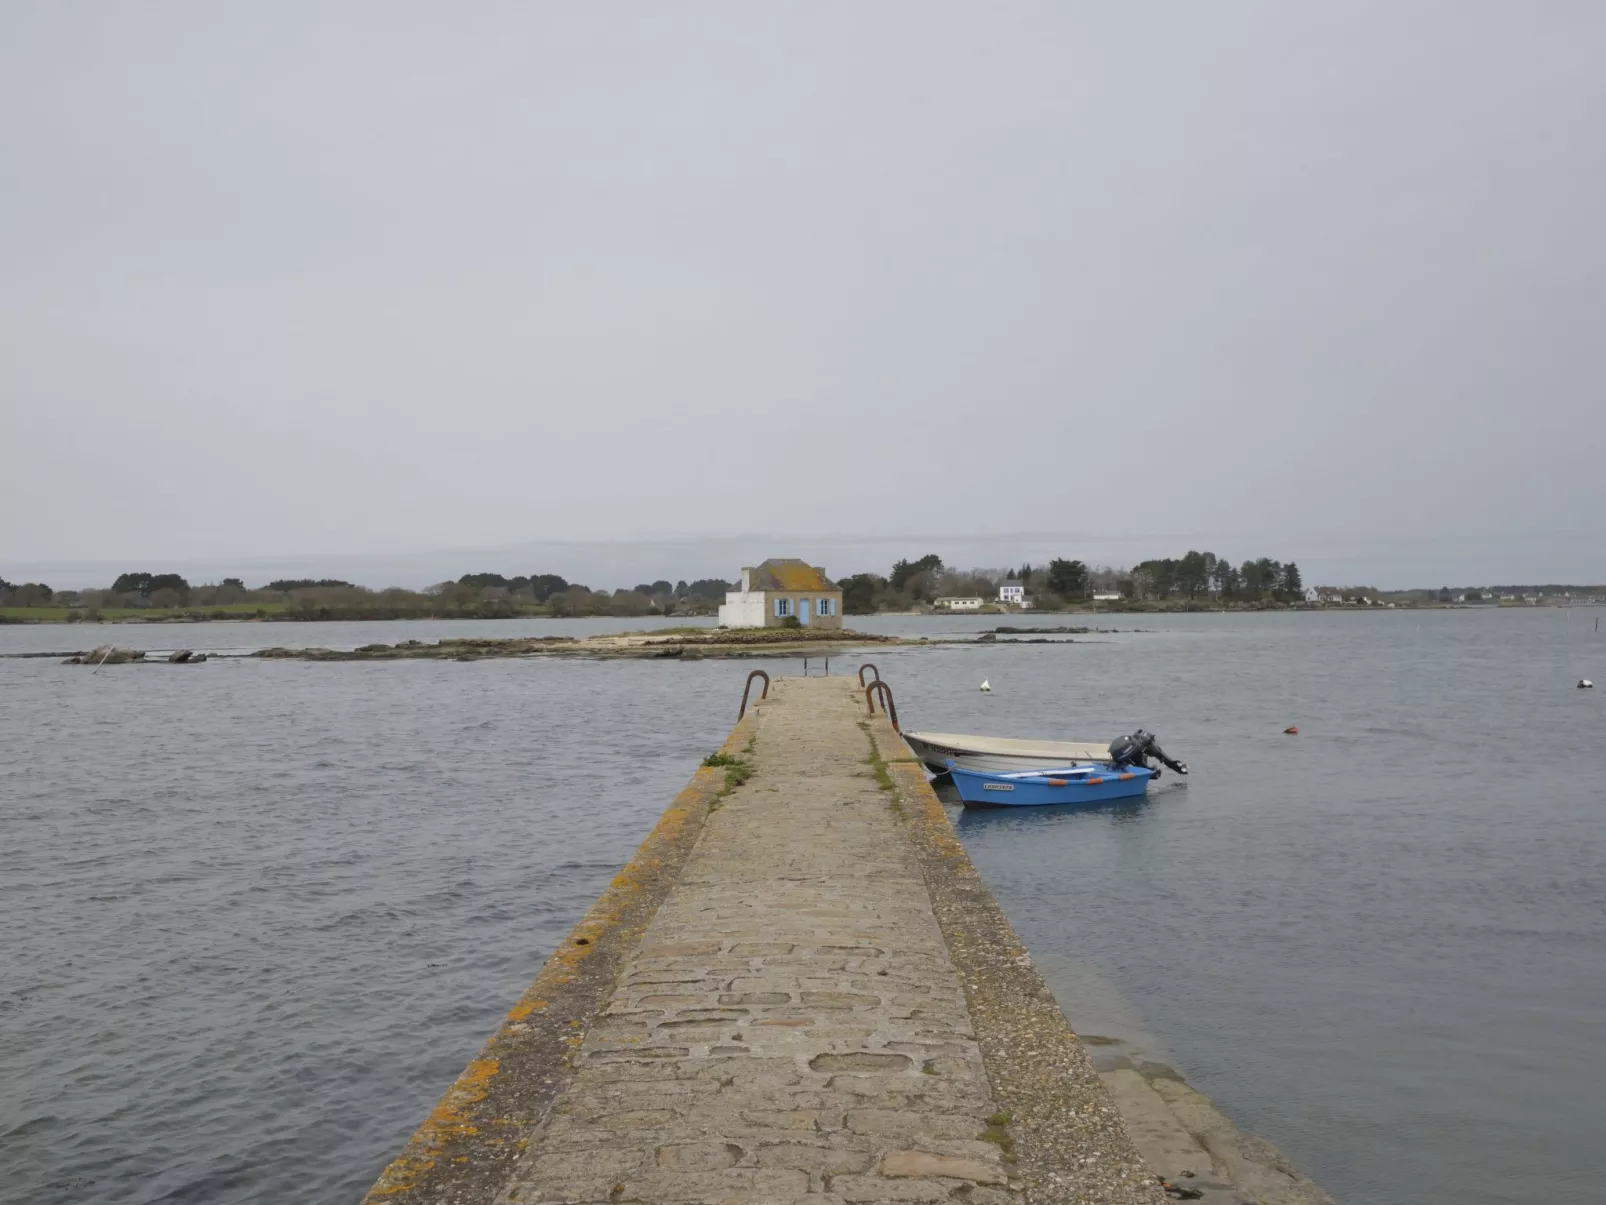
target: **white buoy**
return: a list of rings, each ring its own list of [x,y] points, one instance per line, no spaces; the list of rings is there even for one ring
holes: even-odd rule
[[[1584,679],[1580,679],[1577,685],[1578,689],[1591,689],[1595,686],[1592,681],[1586,678]]]
[[[984,680],[979,689],[983,692],[990,692],[991,688],[988,680]]]

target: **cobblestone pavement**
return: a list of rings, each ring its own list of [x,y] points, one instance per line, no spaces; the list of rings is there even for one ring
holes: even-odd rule
[[[498,1203],[579,1202],[897,1202],[950,1200],[987,1205],[1021,1200],[1019,1181],[1012,1185],[1008,1120],[994,1102],[958,979],[892,794],[879,786],[851,679],[781,680],[762,705],[751,752],[752,778],[720,801],[683,873],[626,965],[607,1011],[586,1033],[576,1075],[526,1149]]]

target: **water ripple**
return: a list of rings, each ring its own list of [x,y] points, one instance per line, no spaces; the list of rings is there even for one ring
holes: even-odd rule
[[[31,1205],[349,1203],[373,1180],[729,725],[748,665],[514,662],[297,664],[233,660],[179,673],[137,667],[91,675],[38,660],[0,660],[0,1202]],[[1085,1030],[1121,1023],[1182,1068],[1240,1123],[1269,1136],[1340,1199],[1387,1205],[1501,1205],[1599,1196],[1598,1118],[1606,1113],[1606,842],[1604,693],[1569,689],[1601,650],[1560,612],[1146,618],[1156,633],[1068,645],[881,652],[876,659],[919,728],[1099,737],[1148,725],[1198,771],[1185,786],[1169,778],[1141,805],[955,815],[959,833],[1025,940]],[[222,625],[184,635],[209,647],[403,639],[401,625]],[[8,647],[56,647],[62,632],[0,628]],[[117,637],[172,644],[175,633],[121,629]],[[468,634],[469,626],[441,623],[420,638]]]

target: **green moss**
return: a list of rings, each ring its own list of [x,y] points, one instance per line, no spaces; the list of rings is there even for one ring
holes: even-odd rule
[[[977,1136],[979,1140],[989,1142],[998,1146],[1002,1153],[1002,1161],[1006,1163],[1016,1163],[1015,1145],[1014,1140],[1003,1127],[990,1125]]]
[[[896,797],[896,787],[888,768],[888,764],[881,755],[874,735],[867,722],[861,721],[859,725],[865,732],[870,746],[870,752],[864,763],[871,767],[872,774],[880,790],[893,794],[892,807],[895,812],[902,813],[901,803]]]
[[[1000,1148],[1002,1161],[1011,1164],[1016,1163],[1015,1142],[1006,1127],[1013,1121],[1013,1114],[1008,1111],[999,1111],[988,1118],[986,1128],[977,1136],[979,1140],[992,1143]]]

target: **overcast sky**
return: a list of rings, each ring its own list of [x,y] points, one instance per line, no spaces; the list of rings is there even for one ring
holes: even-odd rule
[[[1300,561],[1307,580],[1416,584],[1606,579],[1606,4],[1584,2],[821,3],[78,2],[7,0],[0,7],[0,575],[99,579],[101,568],[300,566],[417,580],[473,569],[565,572],[551,540],[609,545],[574,557],[626,585],[656,562],[723,576],[766,555],[813,555],[839,575],[928,551],[987,566],[1055,553],[1115,564],[1198,548]]]

